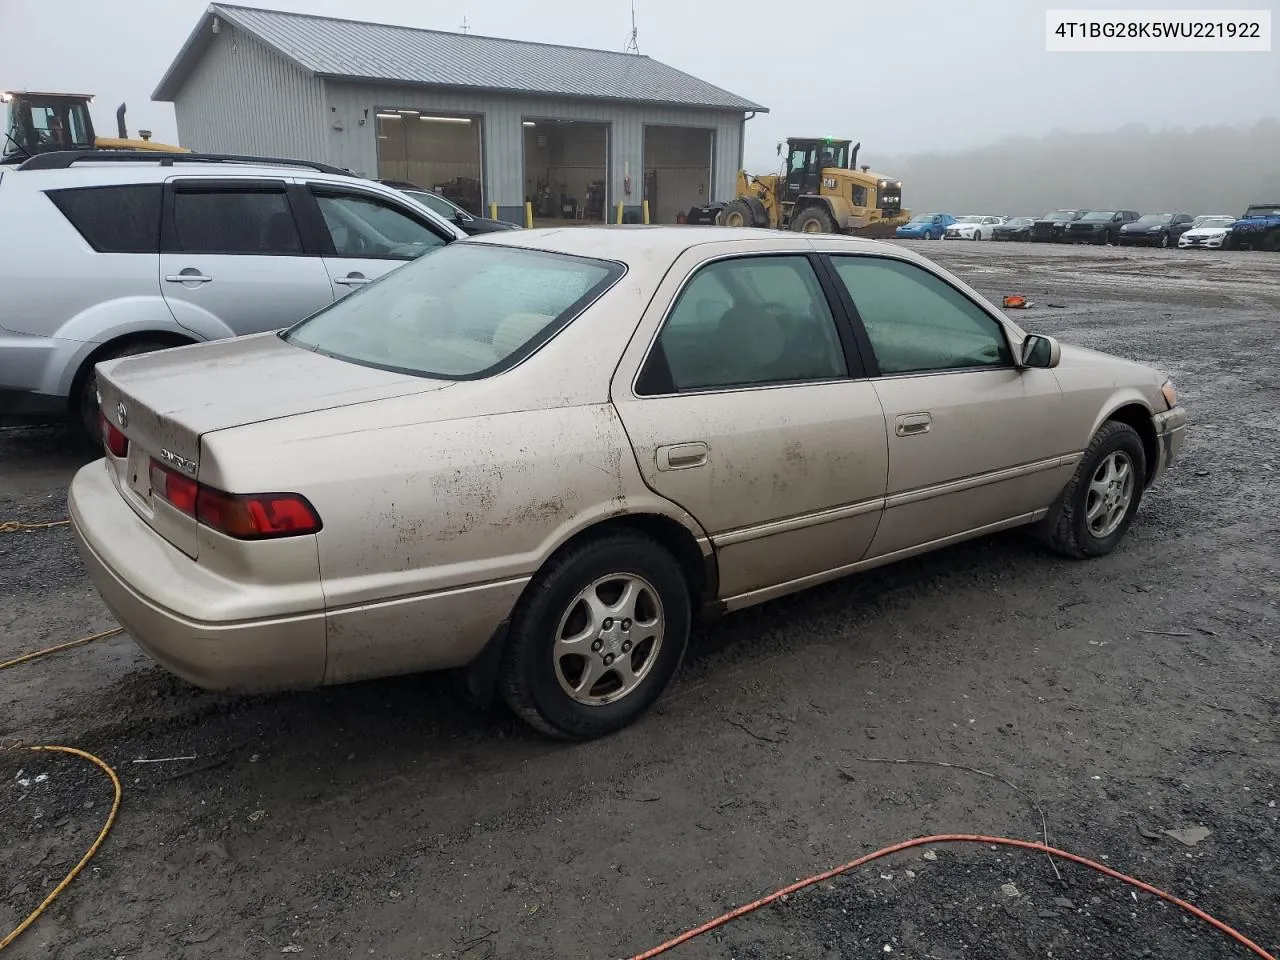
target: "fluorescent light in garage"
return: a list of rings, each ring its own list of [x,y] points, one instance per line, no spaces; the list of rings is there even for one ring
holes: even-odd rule
[[[524,121],[523,124],[524,127],[534,127],[536,122],[531,121]]]
[[[398,109],[396,112],[403,115],[412,116],[418,116],[421,112],[417,110],[407,109]]]
[[[456,123],[463,123],[470,124],[471,118],[421,116],[418,118],[423,121],[433,122]]]
[[[386,119],[401,119],[400,114],[396,113],[386,113],[380,112],[375,115],[379,118]]]

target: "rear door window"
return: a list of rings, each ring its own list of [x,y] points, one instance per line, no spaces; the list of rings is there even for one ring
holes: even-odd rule
[[[105,253],[156,254],[159,249],[160,218],[163,186],[159,184],[138,184],[53,190],[47,194],[52,202],[95,251]]]
[[[379,258],[410,260],[431,249],[442,246],[447,242],[445,237],[429,228],[424,222],[411,216],[404,210],[382,199],[360,194],[316,191],[316,200],[334,248],[334,255],[340,257],[374,259]]]
[[[175,252],[211,254],[301,256],[305,253],[302,238],[283,184],[277,188],[243,188],[205,187],[185,183],[175,188],[173,199],[173,248]]]

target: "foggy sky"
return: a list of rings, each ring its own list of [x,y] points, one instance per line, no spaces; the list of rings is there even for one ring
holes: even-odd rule
[[[1280,113],[1280,50],[1245,54],[1048,54],[1044,48],[1044,10],[1072,4],[1009,0],[908,0],[795,7],[772,0],[636,0],[640,52],[771,108],[747,123],[746,165],[754,173],[776,168],[775,144],[788,136],[839,136],[863,142],[859,160],[879,170],[893,160],[895,177],[930,168],[905,159],[913,154],[963,152],[1014,137],[1039,137],[1054,131],[1107,132],[1138,122],[1153,130],[1247,124]],[[158,141],[176,141],[172,105],[151,102],[150,95],[208,3],[202,0],[0,0],[5,41],[0,63],[0,87],[95,93],[94,121],[102,132],[113,135],[115,107],[126,101],[130,132],[149,127]],[[537,5],[519,0],[258,0],[247,5],[456,31],[465,17],[473,33],[622,51],[630,29],[630,0],[545,0]],[[1274,0],[1161,0],[1160,8],[1221,9],[1274,6]],[[1186,161],[1213,167],[1212,143],[1198,142]],[[1095,0],[1077,5],[1097,9],[1132,9],[1133,0]],[[785,23],[804,23],[815,21],[788,38]],[[1011,176],[1034,175],[1028,170],[1010,169]],[[928,176],[926,202],[935,202]]]

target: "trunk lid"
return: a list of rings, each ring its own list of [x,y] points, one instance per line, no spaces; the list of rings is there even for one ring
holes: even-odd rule
[[[97,369],[100,408],[106,420],[129,440],[126,457],[105,456],[124,500],[159,534],[194,559],[198,553],[197,521],[154,494],[151,486],[151,460],[193,481],[200,477],[201,436],[209,432],[331,408],[444,388],[452,381],[429,380],[345,362],[286,343],[275,332],[149,353],[105,362]]]

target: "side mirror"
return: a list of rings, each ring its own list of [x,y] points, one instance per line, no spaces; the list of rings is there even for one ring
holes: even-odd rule
[[[1030,368],[1053,368],[1059,365],[1061,352],[1059,343],[1052,337],[1034,334],[1029,334],[1023,342],[1021,348],[1021,365]]]

